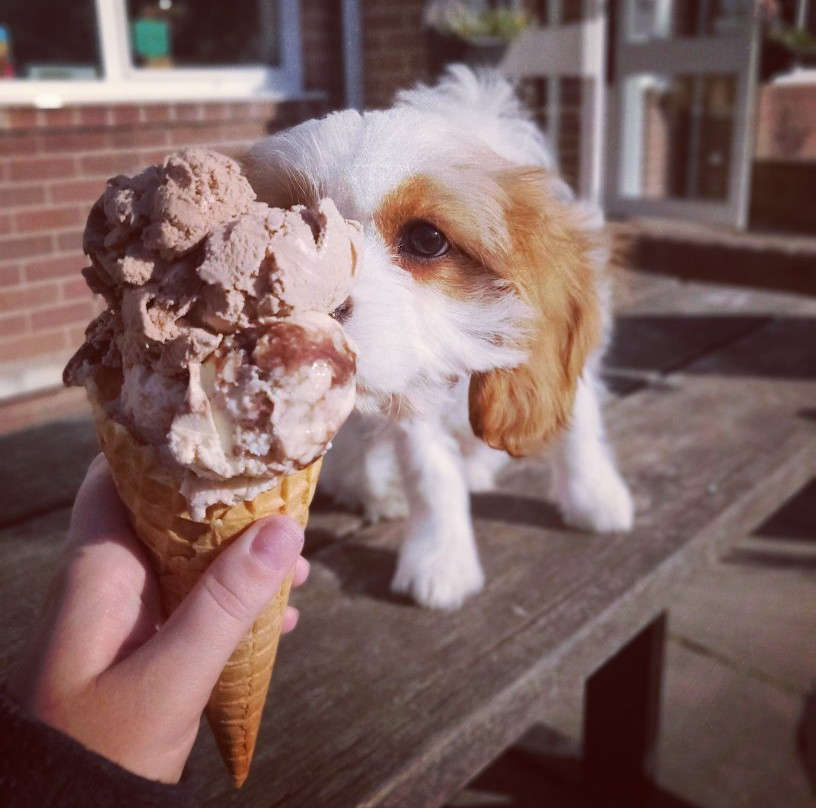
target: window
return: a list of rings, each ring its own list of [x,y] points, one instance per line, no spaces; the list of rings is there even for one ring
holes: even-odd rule
[[[752,15],[754,0],[706,0],[696,3],[685,0],[629,0],[627,4],[627,36],[629,42],[641,42],[658,39],[717,36],[728,35],[738,31]]]
[[[4,0],[0,13],[0,26],[3,30],[6,47],[4,78],[33,80],[42,79],[94,79],[102,76],[102,62],[95,5],[94,0],[77,0],[67,3],[49,3],[42,0]]]
[[[240,65],[277,65],[279,54],[276,33],[275,4],[261,0],[163,0],[128,0],[127,7],[132,62],[143,67],[218,67]]]
[[[735,113],[736,80],[733,75],[704,74],[663,76],[637,74],[627,78],[624,92],[628,111],[624,168],[624,193],[629,196],[653,199],[684,199],[720,201],[727,199],[732,161],[731,150]]]
[[[87,0],[56,3],[51,0],[2,0],[0,7],[0,103],[33,103],[40,106],[57,106],[67,102],[160,100],[267,95],[291,95],[300,91],[302,84],[298,0]]]

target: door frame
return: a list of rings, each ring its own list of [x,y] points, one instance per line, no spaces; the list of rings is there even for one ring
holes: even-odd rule
[[[626,19],[632,0],[620,0],[616,30],[614,80],[610,88],[608,108],[610,157],[607,162],[605,209],[613,216],[643,216],[687,219],[742,229],[747,228],[750,199],[751,168],[753,147],[757,65],[759,46],[758,26],[752,13],[747,14],[744,23],[728,35],[685,38],[654,39],[636,42],[628,41],[626,34]],[[632,179],[624,174],[633,161],[638,142],[635,137],[628,137],[628,132],[637,128],[637,109],[626,103],[630,77],[649,74],[658,76],[728,74],[736,77],[735,111],[730,150],[732,163],[729,175],[727,196],[723,202],[665,198],[648,198],[624,192],[624,183]]]

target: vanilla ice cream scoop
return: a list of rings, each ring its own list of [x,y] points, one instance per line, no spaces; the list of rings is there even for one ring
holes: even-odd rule
[[[90,213],[84,243],[92,264],[83,272],[91,288],[104,296],[108,307],[87,329],[85,343],[65,367],[65,383],[90,386],[102,398],[108,416],[124,424],[139,441],[156,446],[187,471],[183,488],[193,510],[254,495],[321,456],[354,405],[355,353],[341,326],[329,315],[346,301],[363,244],[359,224],[343,219],[330,199],[322,199],[312,208],[274,209],[255,201],[255,194],[234,160],[206,149],[189,149],[133,177],[114,177]]]

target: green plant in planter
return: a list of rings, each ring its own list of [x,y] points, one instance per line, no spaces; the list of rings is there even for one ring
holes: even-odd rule
[[[803,67],[816,65],[816,36],[804,29],[781,25],[775,25],[766,31],[762,45],[759,75],[760,81],[766,81],[789,72],[797,67]]]
[[[490,8],[480,3],[456,2],[439,2],[433,3],[426,18],[429,25],[444,35],[453,36],[472,43],[497,40],[508,42],[525,30],[533,22],[529,14],[512,4],[505,4]]]
[[[767,34],[769,39],[777,43],[789,51],[795,56],[816,58],[816,36],[809,31],[803,28],[785,27],[780,27],[772,30]]]

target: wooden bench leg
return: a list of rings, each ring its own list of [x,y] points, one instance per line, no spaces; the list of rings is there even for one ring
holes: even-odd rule
[[[593,791],[604,797],[603,805],[637,808],[645,805],[654,789],[661,690],[667,617],[664,612],[586,681],[585,700],[583,768]]]

